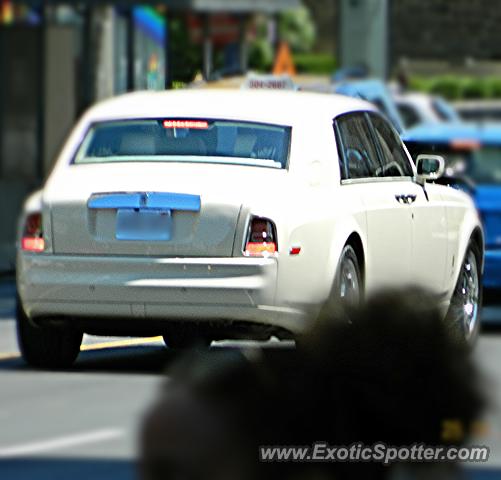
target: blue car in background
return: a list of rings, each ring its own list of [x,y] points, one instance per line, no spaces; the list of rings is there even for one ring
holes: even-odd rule
[[[339,94],[363,99],[372,103],[391,121],[401,136],[405,130],[419,124],[427,123],[460,122],[460,117],[453,107],[441,97],[424,93],[403,90],[397,85],[390,86],[377,79],[344,78],[342,73],[334,78],[333,92]]]
[[[469,124],[457,122],[418,126],[405,132],[402,137],[414,161],[419,154],[431,153],[443,156],[445,160],[445,176],[438,181],[467,191],[471,194],[480,213],[485,228],[485,257],[484,288],[501,289],[501,124]]]
[[[342,80],[334,84],[333,88],[333,92],[339,94],[362,99],[368,101],[376,106],[392,123],[399,134],[403,133],[405,127],[390,91],[386,85],[378,79],[351,79],[347,80]]]

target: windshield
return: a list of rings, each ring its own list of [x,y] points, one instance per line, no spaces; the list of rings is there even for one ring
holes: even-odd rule
[[[410,128],[420,123],[421,121],[418,113],[415,108],[410,105],[403,103],[398,103],[397,108],[401,117],[406,128]]]
[[[463,175],[468,177],[474,182],[478,184],[496,184],[501,183],[501,146],[483,146],[479,148],[470,148],[456,149],[448,145],[418,143],[416,142],[405,142],[414,160],[421,154],[429,154],[431,153],[443,156],[446,163],[446,170],[445,172],[447,176],[459,176]]]
[[[94,124],[87,133],[74,159],[74,164],[106,163],[113,162],[171,162],[216,163],[247,165],[286,169],[289,151],[291,131],[290,127],[238,121],[197,119],[145,119],[141,120],[103,122]]]
[[[434,112],[440,120],[445,121],[460,121],[459,117],[457,113],[451,105],[441,98],[437,96],[437,98],[432,99],[431,105]]]

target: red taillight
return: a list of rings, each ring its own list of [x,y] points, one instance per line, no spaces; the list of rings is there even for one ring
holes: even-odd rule
[[[276,233],[274,224],[268,219],[255,217],[250,222],[245,249],[245,255],[250,256],[268,256],[277,252],[278,250],[276,239]]]
[[[246,255],[251,256],[265,256],[269,254],[272,254],[276,252],[276,244],[273,242],[264,242],[260,243],[254,242],[248,242],[246,246],[246,252],[245,250]]]
[[[42,252],[45,248],[45,243],[43,238],[37,238],[23,237],[22,240],[22,250],[36,252]]]
[[[43,252],[45,248],[45,242],[43,237],[42,218],[41,213],[32,213],[27,216],[25,222],[22,239],[21,240],[21,249],[25,251],[38,252]]]

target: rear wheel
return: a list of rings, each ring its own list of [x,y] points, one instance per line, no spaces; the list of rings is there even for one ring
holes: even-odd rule
[[[79,353],[83,335],[82,332],[66,327],[39,327],[32,324],[25,313],[19,298],[18,297],[16,312],[18,344],[24,359],[27,363],[35,367],[48,368],[68,368],[73,364]]]
[[[482,287],[480,267],[481,251],[475,243],[470,242],[460,270],[458,280],[451,301],[450,307],[447,316],[447,320],[453,330],[453,334],[460,342],[464,342],[468,346],[473,347],[478,339],[480,328],[480,311],[482,299]]]
[[[337,314],[342,315],[344,309],[359,306],[362,299],[362,280],[361,271],[358,258],[355,251],[351,245],[346,245],[341,254],[334,282],[329,298],[325,304],[320,314],[320,318],[328,318],[335,317]]]
[[[341,257],[337,274],[335,288],[339,302],[343,306],[359,306],[361,299],[361,274],[357,256],[354,250],[350,245],[346,245],[343,250]]]

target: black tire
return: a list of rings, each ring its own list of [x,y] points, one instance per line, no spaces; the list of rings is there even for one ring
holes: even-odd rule
[[[342,316],[346,309],[357,307],[361,304],[363,294],[362,287],[362,278],[360,266],[358,258],[352,246],[348,244],[344,247],[340,257],[333,285],[328,299],[321,310],[319,318],[321,319],[334,317],[337,315]],[[351,282],[351,289],[347,288]]]
[[[40,368],[61,369],[69,368],[75,361],[79,353],[83,335],[82,332],[66,327],[40,327],[33,325],[25,313],[19,298],[18,297],[16,309],[17,333],[19,347],[25,361],[31,366]]]
[[[464,257],[462,261],[458,279],[452,296],[450,306],[446,318],[447,325],[450,329],[455,340],[469,348],[473,348],[477,341],[480,333],[481,321],[481,309],[483,293],[482,282],[481,263],[482,255],[481,250],[475,242],[470,241]],[[473,289],[472,293],[467,289]]]
[[[207,338],[191,334],[182,330],[180,330],[175,332],[171,332],[163,336],[164,342],[169,349],[178,350],[200,349],[204,349],[210,347],[211,340]]]

